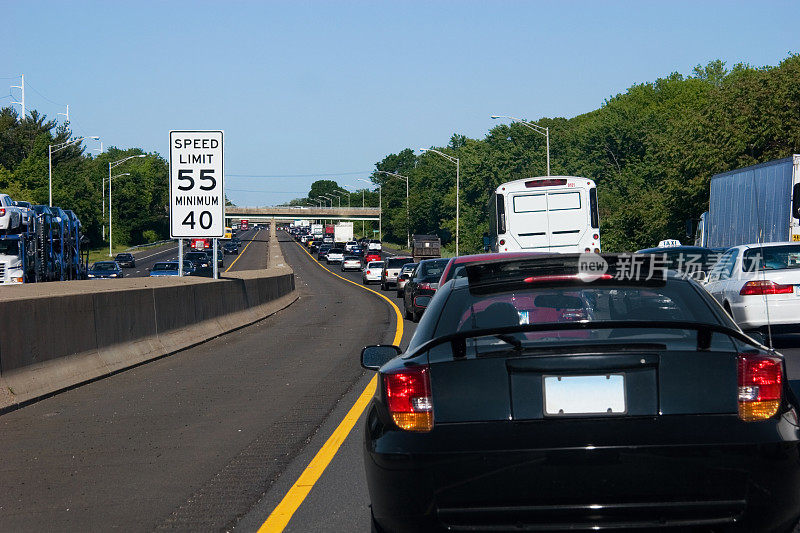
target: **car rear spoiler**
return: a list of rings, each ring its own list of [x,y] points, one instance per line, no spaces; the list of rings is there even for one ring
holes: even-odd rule
[[[544,254],[540,256],[510,259],[506,258],[497,258],[465,264],[465,269],[469,284],[469,290],[473,293],[482,293],[528,286],[532,283],[587,284],[598,281],[605,282],[647,285],[662,285],[667,276],[668,264],[662,258],[645,254]]]
[[[451,342],[453,351],[454,357],[464,357],[466,353],[466,339],[489,336],[510,335],[517,333],[548,331],[564,331],[618,329],[665,329],[694,330],[698,331],[697,340],[697,351],[710,351],[712,334],[717,333],[731,337],[757,349],[764,350],[776,356],[783,357],[772,349],[762,345],[739,330],[717,324],[700,323],[681,321],[663,321],[659,322],[645,321],[583,321],[535,324],[527,324],[497,328],[469,330],[442,336],[429,340],[407,354],[402,358],[413,358],[439,345]]]

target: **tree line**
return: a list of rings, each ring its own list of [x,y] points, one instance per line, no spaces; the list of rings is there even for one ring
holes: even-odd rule
[[[115,243],[133,245],[168,238],[168,163],[158,153],[146,153],[138,148],[123,149],[112,147],[101,154],[95,155],[88,151],[82,142],[77,142],[52,154],[52,179],[53,205],[73,210],[80,219],[91,246],[100,246],[103,241],[103,224],[108,229],[108,186],[109,164],[134,155],[146,154],[145,158],[134,158],[114,168],[112,186],[112,215],[113,239]],[[34,110],[21,118],[13,107],[0,108],[0,190],[9,194],[13,199],[44,205],[49,203],[48,146],[61,144],[75,138],[67,123],[59,124]],[[103,218],[103,201],[105,197],[105,214]]]
[[[597,182],[601,214],[601,236],[604,251],[627,251],[653,246],[666,237],[686,240],[685,221],[698,218],[708,207],[709,180],[714,174],[800,153],[800,54],[791,54],[777,66],[755,67],[739,63],[729,69],[719,59],[694,68],[690,76],[674,73],[651,82],[638,84],[604,101],[599,109],[571,118],[543,118],[533,123],[550,130],[551,175],[585,176]],[[468,253],[482,250],[482,233],[488,230],[488,196],[502,182],[546,174],[545,137],[516,122],[493,127],[483,139],[472,139],[454,133],[446,146],[434,148],[460,159],[461,249]],[[371,181],[382,188],[384,238],[397,243],[405,242],[407,228],[412,233],[438,233],[451,247],[455,231],[455,165],[434,153],[415,154],[409,147],[382,158],[375,169],[410,177],[410,216],[406,215],[405,181],[375,172]],[[317,181],[307,199],[298,199],[299,203],[317,198],[324,185]],[[328,187],[339,187],[329,180]]]

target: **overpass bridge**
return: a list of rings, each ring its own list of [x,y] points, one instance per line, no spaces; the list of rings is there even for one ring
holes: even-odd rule
[[[273,220],[284,221],[304,219],[313,220],[375,221],[380,220],[381,209],[377,207],[315,207],[285,206],[247,207],[227,206],[225,216],[226,220],[236,220],[244,218],[252,221],[259,222]]]

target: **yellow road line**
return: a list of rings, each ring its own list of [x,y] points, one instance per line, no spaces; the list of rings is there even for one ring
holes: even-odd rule
[[[296,481],[259,529],[259,533],[277,533],[283,530],[334,457],[375,393],[377,382],[377,374],[371,379],[354,404]],[[312,260],[329,273],[341,279],[379,296],[389,303],[396,312],[397,323],[393,344],[399,346],[403,333],[403,318],[398,307],[386,296],[332,272],[321,264],[306,250],[300,247]]]
[[[224,272],[228,272],[245,252],[249,246],[251,243],[252,245],[253,240],[251,240],[245,247],[240,254],[237,255],[237,256],[231,264],[226,268]],[[257,235],[262,230],[259,228],[256,232],[256,233],[253,237],[254,240]]]

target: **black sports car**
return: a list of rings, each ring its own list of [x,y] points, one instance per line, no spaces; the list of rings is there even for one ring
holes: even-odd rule
[[[376,394],[366,414],[365,465],[375,531],[515,531],[677,528],[707,528],[746,531],[790,531],[800,517],[800,433],[797,398],[788,385],[783,357],[743,334],[710,295],[693,280],[655,269],[650,256],[604,256],[590,270],[573,254],[466,264],[467,277],[450,280],[436,291],[404,355],[394,346],[372,346],[362,350],[362,366],[379,370]]]

